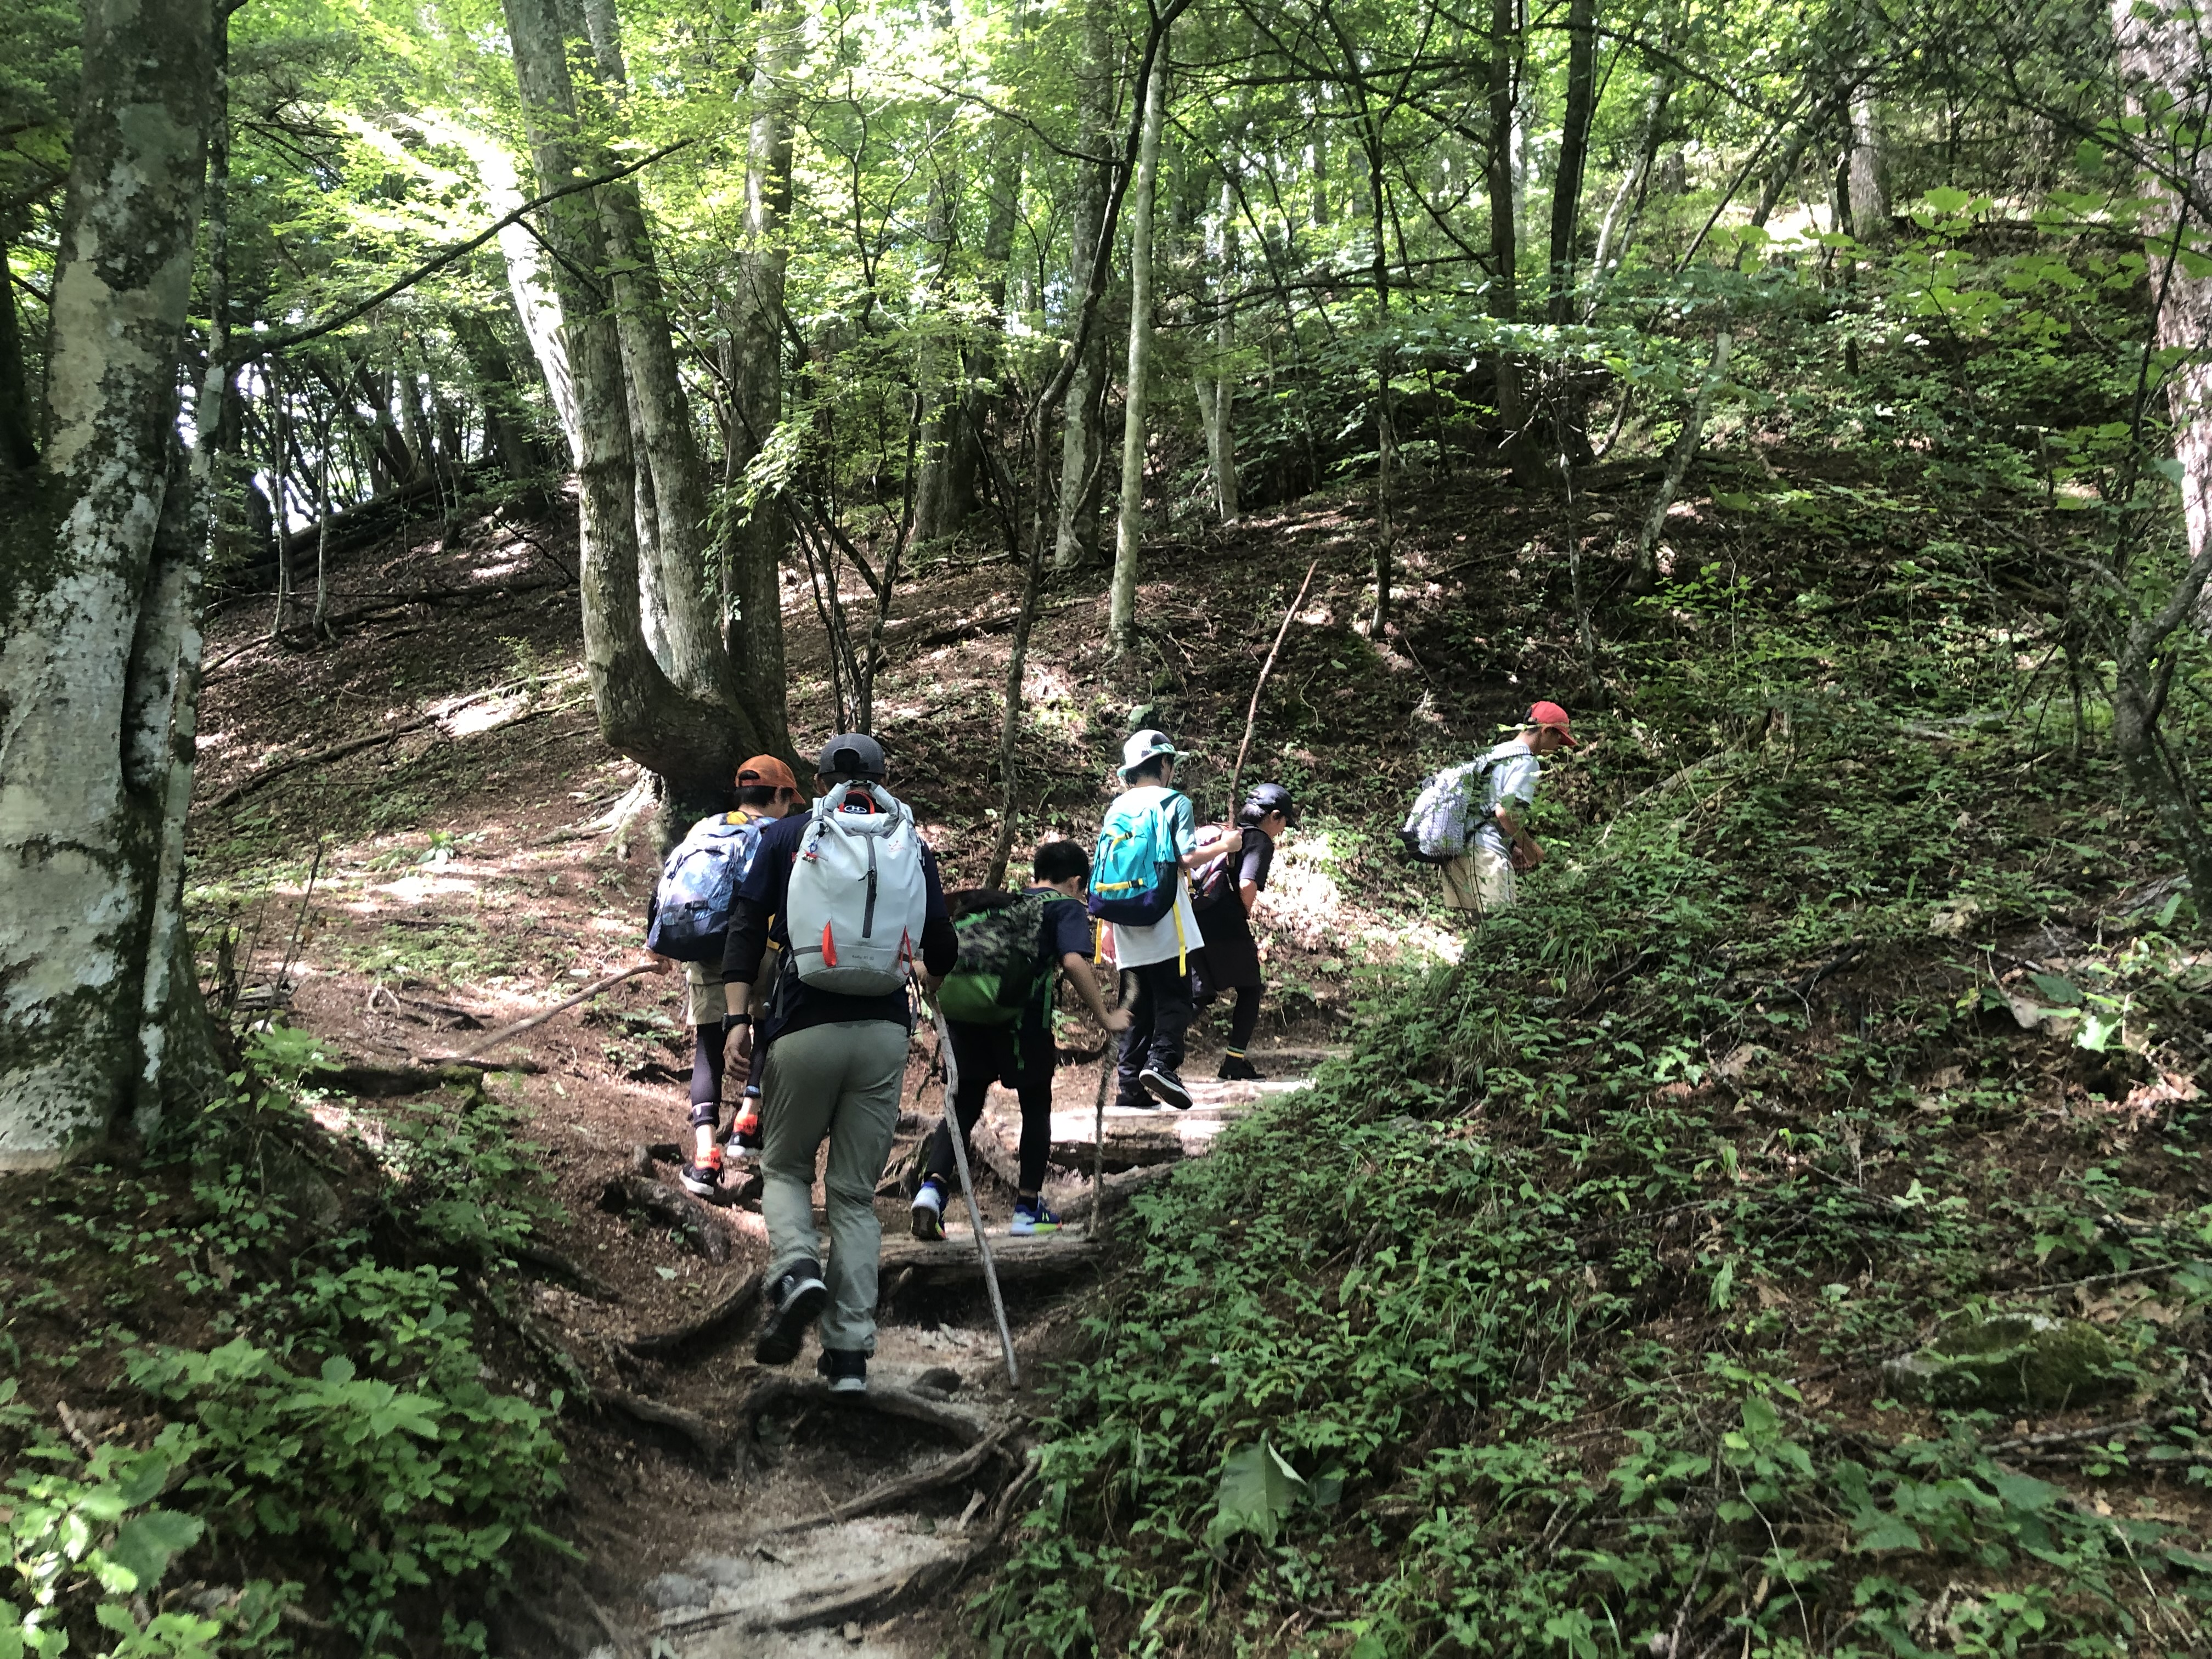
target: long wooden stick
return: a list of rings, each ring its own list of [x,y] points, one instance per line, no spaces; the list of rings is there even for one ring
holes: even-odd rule
[[[1009,1326],[972,1179],[963,1133],[957,1119],[955,1099],[958,1084],[957,1067],[945,1018],[933,998],[928,1003],[938,1037],[943,1078],[943,1115],[971,1223],[990,1304],[998,1328],[1011,1387],[1018,1388],[1018,1370]]]
[[[1109,1034],[1107,1050],[1102,1053],[1094,1108],[1094,1133],[1095,1136],[1091,1212],[1085,1220],[1085,1238],[1097,1239],[1103,1235],[1104,1207],[1103,1135],[1103,1113],[1109,1078],[1113,1077],[1118,1068],[1113,1042],[1113,1034]],[[1127,1006],[1125,999],[1118,1006]]]
[[[643,974],[665,971],[664,963],[651,961],[628,968],[596,981],[551,1007],[493,1031],[466,1049],[453,1054],[432,1058],[448,1063],[469,1060],[544,1023],[558,1014],[585,1001],[627,980]]]
[[[1237,787],[1256,721],[1256,714],[1264,689],[1292,620],[1297,613],[1320,562],[1316,559],[1310,567],[1297,594],[1286,612],[1257,681],[1248,710],[1248,716],[1234,768],[1230,781],[1224,817],[1233,820],[1237,806]]]

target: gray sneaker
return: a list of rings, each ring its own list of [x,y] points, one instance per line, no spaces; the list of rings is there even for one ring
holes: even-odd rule
[[[804,1258],[783,1273],[769,1288],[767,1297],[769,1307],[763,1328],[755,1344],[755,1358],[759,1364],[778,1366],[789,1364],[802,1346],[806,1328],[817,1318],[829,1297],[817,1262]]]
[[[866,1389],[867,1356],[862,1352],[824,1349],[817,1360],[817,1371],[829,1381],[830,1392],[835,1394],[866,1393]]]

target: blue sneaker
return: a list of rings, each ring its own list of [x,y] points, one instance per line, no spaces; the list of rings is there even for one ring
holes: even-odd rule
[[[910,1208],[910,1224],[913,1237],[919,1240],[934,1242],[945,1237],[943,1218],[945,1200],[945,1190],[932,1177],[924,1181],[913,1200]]]
[[[1045,1206],[1041,1198],[1036,1201],[1018,1199],[1009,1231],[1012,1237],[1027,1237],[1056,1232],[1061,1225],[1060,1218]]]

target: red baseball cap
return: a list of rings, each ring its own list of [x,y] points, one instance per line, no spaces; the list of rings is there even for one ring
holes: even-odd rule
[[[1572,734],[1568,714],[1559,705],[1550,702],[1538,702],[1531,707],[1528,718],[1529,723],[1534,726],[1551,728],[1558,732],[1568,747],[1578,746],[1577,741]]]
[[[746,760],[737,771],[736,781],[740,787],[750,785],[791,789],[797,793],[798,787],[794,775],[784,762],[772,756],[760,755]]]

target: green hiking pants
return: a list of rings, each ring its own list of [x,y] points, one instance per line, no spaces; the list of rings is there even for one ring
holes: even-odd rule
[[[824,1348],[873,1353],[881,1229],[873,1202],[896,1132],[909,1034],[903,1024],[876,1020],[820,1025],[781,1035],[769,1046],[763,1077],[763,1192],[761,1206],[769,1237],[769,1283],[800,1259],[820,1260],[811,1200],[817,1152],[825,1137],[830,1144],[823,1181],[830,1246],[825,1276],[831,1298],[819,1326]]]

